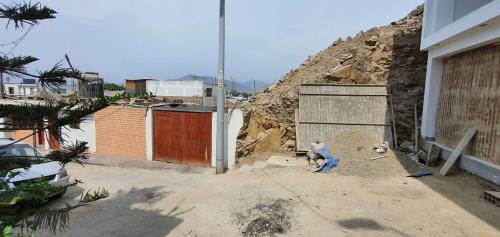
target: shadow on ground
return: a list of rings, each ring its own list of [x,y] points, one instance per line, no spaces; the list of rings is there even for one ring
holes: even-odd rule
[[[121,190],[107,198],[93,203],[89,206],[84,206],[73,211],[70,215],[70,228],[68,231],[56,234],[56,236],[107,236],[111,237],[116,236],[124,237],[127,236],[141,236],[162,237],[167,235],[184,221],[178,216],[192,210],[193,208],[182,209],[180,206],[182,201],[170,210],[165,210],[153,208],[153,204],[162,199],[168,196],[170,192],[164,191],[164,187],[153,187],[140,189],[134,188],[127,191]],[[55,236],[50,233],[37,233],[36,236]]]
[[[396,233],[401,236],[405,237],[409,237],[410,235],[404,233],[392,227],[386,226],[384,226],[380,224],[376,221],[372,219],[366,218],[352,218],[350,219],[345,219],[337,221],[338,224],[342,227],[349,230],[381,230],[390,231]]]
[[[88,163],[91,165],[95,165],[112,167],[127,168],[132,168],[150,170],[167,170],[179,173],[185,173],[200,174],[213,173],[213,169],[201,167],[185,165],[176,164],[160,161],[134,160],[132,160],[125,158],[114,157],[101,155],[93,155]]]

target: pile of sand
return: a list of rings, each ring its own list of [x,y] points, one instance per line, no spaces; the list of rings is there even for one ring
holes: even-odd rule
[[[380,143],[368,134],[366,134],[361,131],[349,131],[338,135],[328,140],[327,144],[333,156],[340,160],[339,166],[335,168],[330,172],[347,176],[357,176],[370,178],[385,177],[405,176],[421,169],[422,167],[408,158],[406,154],[389,149],[385,154],[379,154],[373,151],[373,147]],[[387,155],[389,157],[372,161],[370,158],[377,157]]]

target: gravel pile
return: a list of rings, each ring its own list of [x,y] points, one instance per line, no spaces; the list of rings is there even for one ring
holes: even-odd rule
[[[420,166],[410,159],[405,154],[389,149],[385,154],[379,154],[373,151],[373,147],[381,144],[369,135],[360,131],[349,131],[338,135],[328,140],[327,144],[333,156],[341,160],[338,167],[332,170],[332,173],[348,176],[356,176],[369,178],[386,177],[405,176],[420,170]],[[389,157],[371,161],[370,158],[378,157],[384,155]]]

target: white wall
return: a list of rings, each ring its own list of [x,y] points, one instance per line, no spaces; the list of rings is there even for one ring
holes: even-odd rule
[[[12,138],[12,133],[10,132],[6,132],[0,131],[0,138]],[[5,119],[4,118],[0,118],[0,128],[2,128],[5,126],[1,124],[4,123],[5,121]]]
[[[147,90],[157,96],[184,96],[189,97],[196,96],[201,97],[203,96],[204,86],[203,81],[193,80],[188,80],[184,81],[178,80],[149,80],[145,83],[147,83]]]
[[[494,0],[455,0],[454,7],[453,16],[453,20],[456,20],[481,7],[493,1]]]
[[[241,128],[243,125],[243,112],[237,109],[232,110],[234,111],[229,111],[228,116],[229,123],[226,124],[225,135],[225,143],[226,151],[224,165],[225,163],[225,168],[230,169],[235,166],[236,158],[236,149],[237,137]],[[216,167],[216,155],[217,117],[217,112],[213,112],[212,115],[212,167]]]
[[[146,122],[146,156],[148,161],[152,161],[153,159],[153,141],[154,137],[153,128],[153,115],[152,117],[153,112],[152,109],[148,109],[146,115],[145,124]]]
[[[423,30],[421,46],[421,49],[427,50],[432,47],[454,38],[465,32],[470,31],[484,24],[489,24],[499,20],[498,17],[500,14],[500,0],[430,0],[426,0],[425,7]]]
[[[21,95],[22,91],[20,89],[20,85],[18,84],[7,83],[5,84],[4,85],[4,89],[6,94],[9,94],[9,87],[13,87],[14,89],[14,94],[12,95]]]
[[[96,132],[94,116],[92,115],[85,118],[80,124],[80,129],[74,129],[67,126],[63,127],[61,130],[64,140],[63,145],[68,145],[75,144],[77,141],[86,142],[88,143],[89,151],[94,152],[96,151]],[[45,143],[48,145],[48,142]]]

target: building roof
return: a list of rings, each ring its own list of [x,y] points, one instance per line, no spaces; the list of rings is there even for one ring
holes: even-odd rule
[[[199,105],[189,104],[177,104],[171,103],[173,104],[167,104],[162,106],[156,107],[153,108],[153,110],[175,111],[192,112],[214,112],[216,111],[216,107],[212,107]]]

